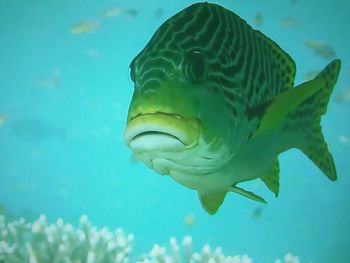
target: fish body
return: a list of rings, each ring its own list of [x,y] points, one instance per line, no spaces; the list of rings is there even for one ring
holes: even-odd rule
[[[95,31],[100,25],[98,21],[82,21],[73,25],[71,29],[71,33],[74,34],[78,34],[91,33]]]
[[[325,43],[317,41],[310,40],[306,40],[308,41],[305,41],[305,46],[313,50],[315,54],[319,55],[319,56],[324,58],[328,60],[332,59],[336,56],[335,52],[332,48],[332,47]]]
[[[102,16],[106,18],[109,18],[118,16],[123,13],[124,10],[122,8],[118,7],[113,7],[108,9],[107,9],[103,12]]]
[[[335,100],[338,103],[345,103],[350,101],[350,88],[347,88],[343,90],[336,95]]]
[[[299,22],[296,18],[292,17],[286,17],[281,20],[279,24],[281,25],[279,26],[286,28],[290,28],[295,27],[299,25]]]
[[[4,113],[1,113],[0,111],[0,126],[4,125],[6,123],[8,119],[8,115]]]
[[[134,85],[134,92],[129,109],[124,137],[125,142],[132,151],[135,158],[143,162],[150,168],[163,175],[167,175],[179,183],[198,192],[200,201],[204,209],[211,214],[217,211],[228,192],[234,192],[260,202],[266,202],[263,198],[238,186],[239,183],[260,178],[277,197],[279,190],[279,168],[278,155],[282,152],[294,147],[301,149],[331,180],[337,179],[333,159],[323,138],[320,125],[320,118],[326,111],[328,101],[339,72],[340,60],[334,60],[313,80],[302,84],[294,89],[295,63],[277,44],[258,31],[253,29],[242,19],[232,12],[216,4],[198,3],[186,8],[162,24],[145,47],[130,63],[130,75]]]

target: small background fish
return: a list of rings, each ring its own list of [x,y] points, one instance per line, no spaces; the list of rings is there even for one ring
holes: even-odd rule
[[[4,125],[7,121],[8,119],[8,115],[4,113],[0,113],[0,126]]]
[[[315,54],[319,55],[319,56],[329,60],[329,59],[333,59],[336,55],[334,50],[327,44],[319,41],[310,40],[306,40],[308,41],[305,41],[305,46],[309,48],[314,51]]]
[[[335,99],[336,102],[339,103],[343,103],[350,102],[350,88],[345,88],[347,89],[344,89],[336,94]]]

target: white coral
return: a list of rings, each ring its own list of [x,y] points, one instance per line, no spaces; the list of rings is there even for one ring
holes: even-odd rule
[[[62,218],[58,218],[54,224],[49,224],[45,215],[41,215],[36,221],[32,223],[28,222],[23,218],[7,223],[5,216],[0,214],[0,263],[20,263],[24,262],[35,263],[80,263],[84,262],[89,263],[126,263],[130,262],[130,256],[132,247],[132,243],[134,238],[132,234],[126,235],[122,229],[118,229],[112,232],[106,227],[99,229],[91,224],[86,215],[81,216],[79,223],[79,227],[75,228],[72,224],[66,223]],[[137,263],[247,263],[254,262],[249,256],[245,255],[225,256],[221,247],[213,249],[207,244],[198,252],[192,252],[192,237],[186,235],[179,244],[174,236],[170,240],[168,249],[157,244],[154,245],[150,252],[137,261]],[[276,259],[273,263],[300,263],[299,258],[289,253],[282,260]]]
[[[170,255],[166,254],[166,248],[155,244],[150,253],[142,258],[136,263],[178,263],[182,262],[189,263],[251,263],[254,261],[246,255],[240,256],[241,255],[231,256],[225,256],[222,251],[221,247],[217,247],[213,252],[208,244],[203,247],[201,253],[192,253],[192,239],[189,235],[183,238],[181,243],[182,247],[178,244],[176,239],[177,238],[173,237],[169,240],[171,253]],[[183,251],[181,255],[181,247]]]
[[[81,262],[94,263],[104,262],[109,263],[125,263],[129,262],[129,256],[133,239],[132,235],[125,235],[123,231],[119,230],[113,233],[106,228],[99,229],[92,227],[86,215],[82,216],[80,220],[80,226],[76,229],[70,224],[65,224],[62,218],[57,219],[56,224],[49,224],[45,215],[41,215],[34,223],[28,223],[22,218],[6,224],[5,218],[2,214],[0,217],[0,262],[5,263],[18,263],[22,262],[39,263],[79,263]]]

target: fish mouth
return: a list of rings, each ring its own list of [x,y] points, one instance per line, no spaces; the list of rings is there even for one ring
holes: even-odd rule
[[[167,151],[175,151],[190,148],[197,144],[200,132],[200,120],[197,118],[184,117],[180,115],[156,112],[156,113],[139,114],[131,117],[127,124],[124,134],[124,141],[134,152],[138,152],[158,150]]]

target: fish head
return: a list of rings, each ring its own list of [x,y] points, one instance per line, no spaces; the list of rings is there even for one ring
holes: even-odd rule
[[[187,164],[193,166],[197,164],[199,159],[213,161],[218,152],[228,140],[230,133],[229,111],[224,102],[224,93],[216,92],[216,88],[211,85],[210,76],[210,63],[205,52],[199,48],[188,50],[173,50],[159,49],[151,51],[145,49],[130,63],[130,77],[134,84],[134,93],[130,104],[124,136],[125,142],[136,155],[143,161],[147,160],[149,167],[153,168],[152,159],[162,157],[168,160],[183,159],[185,155]]]
[[[134,93],[130,104],[124,136],[125,143],[132,151],[135,157],[159,173],[173,175],[175,172],[188,175],[199,174],[213,174],[222,169],[238,150],[241,143],[242,127],[241,122],[245,113],[244,91],[239,86],[238,81],[232,77],[235,69],[232,65],[241,63],[231,61],[232,53],[236,51],[231,48],[230,33],[225,26],[215,27],[202,27],[210,15],[213,26],[218,24],[221,18],[217,14],[216,9],[223,11],[220,6],[204,3],[192,5],[164,22],[141,52],[133,59],[130,65],[130,77],[134,85]],[[194,184],[188,183],[187,187],[196,188]],[[214,35],[211,29],[216,30]]]

